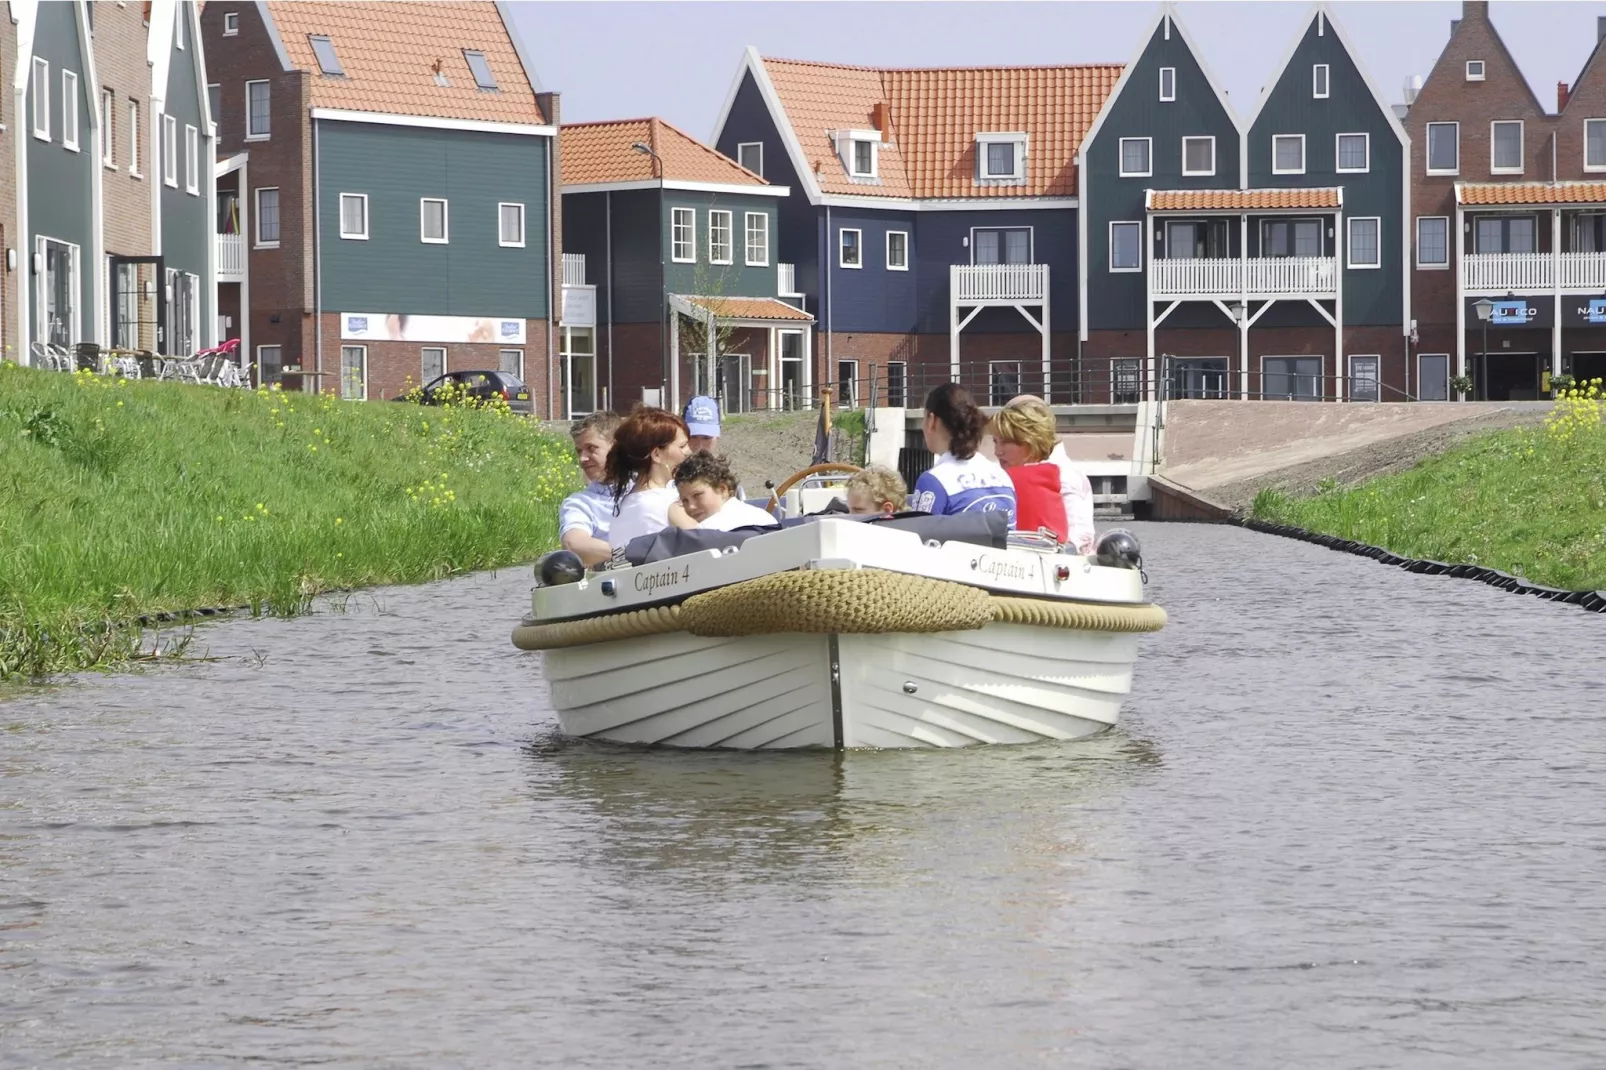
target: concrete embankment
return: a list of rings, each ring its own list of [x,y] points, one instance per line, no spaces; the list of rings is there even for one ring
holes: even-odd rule
[[[1159,476],[1204,500],[1230,509],[1247,507],[1259,490],[1268,487],[1292,493],[1307,493],[1323,480],[1333,479],[1345,485],[1413,466],[1421,458],[1447,449],[1468,435],[1538,423],[1550,409],[1552,402],[1427,403],[1358,405],[1291,402],[1175,401],[1167,404]]]

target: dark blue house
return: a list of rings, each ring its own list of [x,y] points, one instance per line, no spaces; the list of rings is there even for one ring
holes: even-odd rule
[[[777,185],[790,187],[779,212],[779,247],[807,309],[815,318],[818,381],[835,383],[843,405],[866,405],[874,383],[878,404],[917,404],[924,389],[954,377],[994,404],[1024,390],[1067,398],[1074,392],[1078,326],[1076,157],[1080,139],[1120,73],[1119,66],[890,70],[762,58],[750,47],[734,81],[712,142],[720,152]]]

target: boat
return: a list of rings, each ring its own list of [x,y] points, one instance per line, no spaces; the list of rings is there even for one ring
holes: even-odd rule
[[[1008,533],[1002,513],[867,519],[836,514],[789,521],[784,527],[723,532],[670,529],[631,543],[630,566],[586,573],[572,554],[559,550],[538,564],[530,614],[512,632],[515,647],[543,651],[544,673],[563,734],[594,740],[694,748],[938,748],[1080,739],[1111,728],[1130,689],[1141,635],[1164,626],[1165,611],[1144,601],[1141,561],[1134,538],[1125,532],[1106,532],[1097,557],[1060,553],[1052,543]]]

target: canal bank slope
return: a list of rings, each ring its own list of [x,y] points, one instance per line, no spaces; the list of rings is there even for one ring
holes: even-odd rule
[[[385,403],[349,404],[331,397],[105,379],[0,365],[0,679],[38,676],[123,661],[140,650],[140,618],[207,607],[240,607],[279,614],[299,613],[320,591],[422,581],[529,560],[556,543],[556,503],[579,482],[566,441],[501,410]]]

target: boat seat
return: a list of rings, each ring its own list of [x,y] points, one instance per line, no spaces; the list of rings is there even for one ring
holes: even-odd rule
[[[997,549],[1006,548],[1009,524],[1006,514],[1002,510],[944,515],[933,515],[915,512],[902,513],[895,516],[830,514],[820,517],[802,517],[783,520],[782,527],[790,527],[830,519],[882,525],[896,529],[912,531],[923,541],[962,542]],[[774,527],[754,527],[725,531],[671,528],[633,539],[624,549],[624,555],[632,566],[650,564],[711,549],[738,546],[749,538],[774,531]]]

